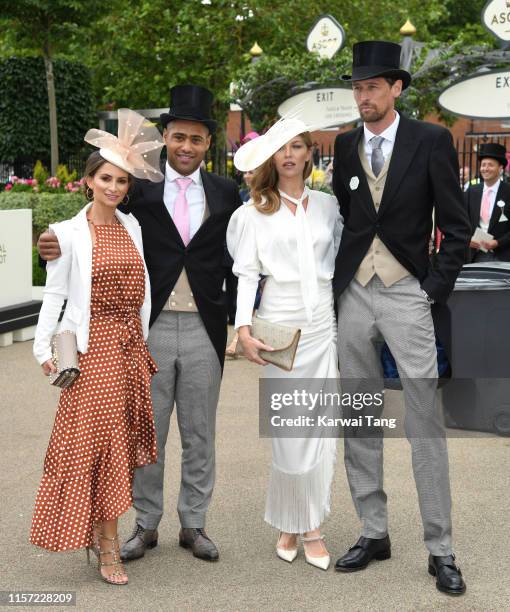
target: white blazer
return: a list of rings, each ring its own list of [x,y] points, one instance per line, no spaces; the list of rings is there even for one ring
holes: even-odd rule
[[[51,358],[50,338],[58,331],[69,330],[76,333],[78,352],[86,353],[88,348],[92,270],[92,242],[86,214],[92,204],[88,204],[72,219],[50,225],[58,239],[62,255],[57,259],[47,263],[47,276],[42,305],[35,334],[33,352],[40,365]],[[139,223],[132,214],[127,215],[116,210],[116,217],[128,232],[143,260],[144,256],[141,229]],[[151,304],[149,275],[144,260],[145,278],[145,297],[140,313],[144,340],[148,337]],[[67,303],[62,320],[58,326],[58,320],[65,298]]]

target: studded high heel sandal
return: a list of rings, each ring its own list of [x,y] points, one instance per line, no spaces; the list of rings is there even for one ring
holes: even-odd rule
[[[116,570],[106,577],[102,572],[102,567],[123,566],[118,551],[115,546],[115,543],[118,542],[118,535],[112,538],[105,536],[101,533],[97,533],[98,539],[98,546],[86,547],[88,561],[90,564],[90,550],[98,557],[98,569],[102,580],[109,584],[118,585],[124,585],[128,584],[128,578],[125,571]],[[102,550],[99,544],[100,539],[106,540],[112,543],[112,548],[109,550]],[[108,562],[101,561],[101,555],[112,555],[112,561]],[[125,578],[122,580],[116,580],[121,577]]]

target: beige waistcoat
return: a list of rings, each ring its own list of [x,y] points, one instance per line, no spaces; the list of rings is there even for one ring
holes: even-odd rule
[[[183,312],[198,312],[194,297],[190,286],[185,267],[183,269],[168,299],[163,308],[163,310],[167,310]],[[202,220],[202,225],[210,214],[207,202],[205,200],[204,212]]]
[[[360,284],[366,286],[375,274],[380,278],[387,288],[410,274],[408,270],[400,264],[377,235],[376,235],[371,245],[357,271],[355,277]],[[364,147],[363,137],[360,141],[358,152],[366,176],[375,209],[378,211],[382,198],[391,158],[391,155],[388,156],[378,177],[375,177],[366,157]]]

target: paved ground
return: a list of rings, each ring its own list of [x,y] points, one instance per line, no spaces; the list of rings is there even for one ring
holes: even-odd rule
[[[274,553],[276,535],[262,520],[270,453],[268,441],[258,438],[257,395],[257,368],[243,360],[227,362],[218,417],[218,477],[207,529],[221,549],[221,561],[212,565],[196,559],[177,545],[178,524],[175,509],[178,480],[179,443],[175,423],[167,448],[167,512],[160,527],[160,545],[141,560],[128,565],[130,584],[126,587],[108,586],[99,580],[94,567],[87,567],[84,552],[52,554],[36,548],[27,543],[33,502],[57,401],[57,392],[49,387],[31,356],[31,342],[0,349],[0,446],[4,465],[0,477],[1,531],[2,537],[0,590],[73,590],[77,592],[77,609],[90,611],[201,610],[235,611],[260,610],[450,610],[475,611],[509,610],[510,595],[510,556],[507,549],[510,536],[510,439],[482,436],[449,440],[453,496],[456,552],[469,586],[464,598],[452,599],[437,592],[426,570],[427,555],[421,540],[421,529],[407,441],[394,439],[386,441],[385,470],[390,513],[393,559],[375,563],[363,572],[345,575],[332,571],[322,572],[305,564],[302,552],[291,566],[277,559]],[[359,529],[346,483],[340,444],[338,464],[332,498],[332,512],[324,527],[328,547],[334,559],[355,542]],[[121,520],[121,532],[124,537],[131,529],[134,516],[130,513]],[[395,392],[391,401],[397,411],[402,398]]]

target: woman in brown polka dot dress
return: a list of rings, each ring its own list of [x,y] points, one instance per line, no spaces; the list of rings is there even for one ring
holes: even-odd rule
[[[45,460],[43,477],[37,494],[30,538],[31,543],[52,551],[62,551],[86,547],[98,555],[102,579],[114,584],[126,584],[128,580],[120,560],[117,535],[117,520],[132,504],[131,490],[134,468],[156,462],[157,454],[149,381],[157,369],[146,347],[150,306],[150,287],[143,257],[140,228],[133,216],[120,213],[115,207],[127,196],[131,175],[96,152],[89,158],[86,173],[87,184],[93,193],[93,201],[74,218],[51,227],[58,237],[62,256],[47,265],[48,278],[34,345],[34,352],[46,375],[55,370],[49,355],[49,341],[55,330],[63,300],[67,298],[66,310],[59,329],[76,331],[81,375],[70,388],[62,390],[58,409]]]

